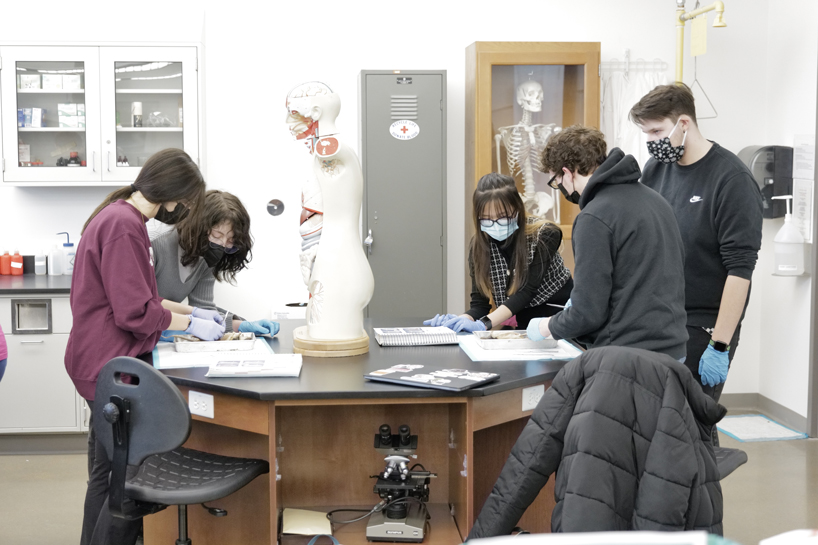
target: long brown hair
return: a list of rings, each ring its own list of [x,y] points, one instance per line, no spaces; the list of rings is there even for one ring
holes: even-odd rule
[[[135,191],[140,191],[147,201],[153,204],[163,204],[169,202],[184,202],[190,211],[181,223],[198,221],[200,204],[204,201],[205,191],[205,182],[199,169],[187,153],[180,149],[168,148],[153,154],[142,167],[134,183],[110,193],[94,211],[83,226],[82,233],[102,209],[118,200],[127,199]]]
[[[210,229],[225,221],[230,222],[233,233],[233,244],[239,250],[232,254],[225,253],[214,268],[214,275],[218,281],[226,280],[231,284],[235,283],[235,275],[247,266],[252,258],[253,239],[250,232],[250,216],[239,199],[230,193],[217,190],[209,190],[206,194],[200,220],[196,223],[188,221],[181,223],[177,228],[179,232],[179,243],[183,250],[182,264],[186,266],[194,263],[208,250]]]
[[[492,296],[490,276],[491,254],[490,237],[482,231],[478,220],[484,216],[492,204],[500,217],[516,217],[518,229],[503,243],[503,247],[512,246],[512,262],[507,265],[516,272],[508,289],[509,296],[526,283],[528,267],[527,259],[528,253],[526,234],[527,229],[525,208],[512,177],[496,173],[488,173],[481,178],[473,195],[473,222],[475,229],[475,235],[472,240],[471,251],[473,260],[475,281],[480,292],[488,297]]]

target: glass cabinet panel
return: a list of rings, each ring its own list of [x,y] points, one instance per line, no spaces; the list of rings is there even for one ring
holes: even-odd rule
[[[116,148],[117,166],[142,166],[150,155],[165,148],[183,148],[183,78],[181,62],[168,62],[130,61],[115,63],[115,84]]]
[[[2,133],[3,137],[4,181],[19,182],[98,182],[102,179],[99,161],[99,114],[98,48],[88,47],[61,48],[33,46],[4,46],[2,50],[5,69],[0,72],[2,86]]]
[[[86,125],[85,109],[84,62],[54,62],[18,61],[16,65],[17,79],[17,132],[18,148],[17,161],[19,167],[72,168],[87,168]]]
[[[106,163],[102,179],[110,180],[133,181],[148,158],[162,149],[171,148],[185,149],[194,161],[198,161],[198,132],[196,120],[197,105],[196,96],[197,92],[196,51],[194,47],[101,47],[100,55],[102,145]],[[190,116],[185,116],[186,111],[192,112]]]

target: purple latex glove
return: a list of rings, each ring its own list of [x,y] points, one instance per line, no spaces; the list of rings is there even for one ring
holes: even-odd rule
[[[224,318],[218,311],[199,308],[197,307],[193,307],[192,316],[200,319],[207,320],[211,320],[219,324],[224,324]]]
[[[190,318],[190,326],[184,331],[187,333],[206,341],[213,341],[217,340],[223,336],[225,328],[223,324],[219,324],[212,320],[199,318],[191,315]]]
[[[440,325],[442,325],[451,329],[456,332],[467,331],[465,332],[486,331],[486,326],[480,321],[474,321],[464,315],[460,317],[456,317]]]
[[[441,326],[443,323],[458,317],[457,315],[451,314],[445,314],[441,315],[437,313],[433,319],[423,321],[423,325],[434,327]]]
[[[729,367],[729,356],[728,352],[719,352],[712,346],[708,345],[699,362],[699,373],[701,377],[702,384],[713,387],[726,381]]]

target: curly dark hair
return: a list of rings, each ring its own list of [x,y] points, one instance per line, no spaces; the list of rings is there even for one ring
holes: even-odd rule
[[[251,261],[253,240],[250,230],[250,216],[239,199],[230,193],[217,190],[210,190],[206,193],[200,221],[196,222],[186,221],[179,224],[179,243],[183,250],[182,265],[187,266],[196,262],[209,248],[209,234],[212,228],[225,221],[230,223],[233,231],[233,244],[239,250],[232,254],[225,253],[213,269],[214,276],[219,282],[224,280],[235,285],[235,275]]]
[[[604,162],[607,156],[607,145],[603,134],[597,129],[580,125],[573,125],[550,137],[546,146],[542,153],[542,163],[544,172],[560,173],[564,167],[572,172],[576,172],[583,176],[589,175]]]

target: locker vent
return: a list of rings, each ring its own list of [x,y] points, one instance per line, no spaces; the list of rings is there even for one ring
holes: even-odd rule
[[[391,119],[395,120],[406,119],[412,120],[417,119],[418,111],[418,102],[417,95],[391,95]]]

